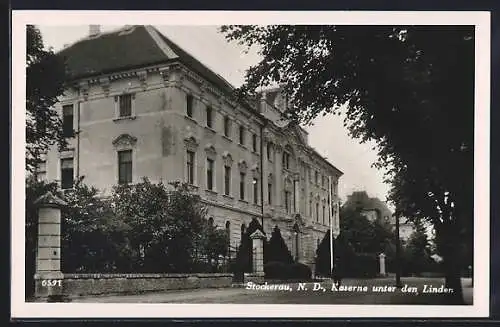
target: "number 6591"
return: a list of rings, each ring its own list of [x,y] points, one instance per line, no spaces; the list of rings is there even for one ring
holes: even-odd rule
[[[62,280],[43,280],[42,279],[41,284],[43,287],[47,287],[62,286]]]

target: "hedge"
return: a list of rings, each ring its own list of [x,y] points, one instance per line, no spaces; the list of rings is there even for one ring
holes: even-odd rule
[[[286,263],[273,261],[265,264],[264,267],[265,279],[276,279],[289,280],[293,279],[296,280],[311,280],[312,276],[312,272],[310,268],[306,265],[301,263]]]

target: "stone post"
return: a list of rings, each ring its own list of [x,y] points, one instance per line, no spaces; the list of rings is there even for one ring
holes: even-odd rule
[[[380,276],[386,276],[386,266],[385,259],[386,255],[383,253],[382,252],[379,256],[379,267],[380,271],[379,272]]]
[[[252,240],[252,245],[254,257],[253,258],[253,272],[256,277],[264,277],[263,251],[265,235],[259,230],[257,230],[249,236]]]
[[[56,301],[58,302],[63,301],[63,274],[60,268],[60,263],[61,255],[60,251],[61,237],[61,207],[67,205],[64,201],[54,195],[50,192],[48,192],[36,200],[35,204],[38,208],[38,234],[35,281],[35,297],[40,300],[45,300],[49,302]]]

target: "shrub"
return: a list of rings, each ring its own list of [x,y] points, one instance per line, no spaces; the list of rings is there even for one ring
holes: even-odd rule
[[[290,278],[295,279],[304,280],[304,281],[313,279],[312,278],[312,272],[309,266],[306,265],[301,263],[294,263],[290,265],[290,270],[292,277]]]
[[[285,263],[277,261],[269,262],[264,265],[265,279],[272,279],[291,280],[289,279],[298,280],[311,280],[312,276],[312,272],[310,268],[306,265],[301,263]]]
[[[265,243],[264,250],[264,263],[271,262],[275,262],[292,263],[293,259],[291,254],[282,236],[279,228],[276,225],[272,233],[271,237],[269,241]]]
[[[379,265],[377,256],[374,254],[359,253],[355,254],[343,261],[344,267],[343,266],[344,277],[367,278],[372,278],[377,276],[379,271]]]
[[[289,268],[290,265],[288,264],[283,263],[283,262],[272,261],[265,264],[264,263],[264,268],[265,278],[268,279],[288,279],[289,275],[290,275]]]

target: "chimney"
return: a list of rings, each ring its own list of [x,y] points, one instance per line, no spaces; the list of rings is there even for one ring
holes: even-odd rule
[[[95,36],[99,34],[100,34],[100,25],[89,25],[89,36]]]

